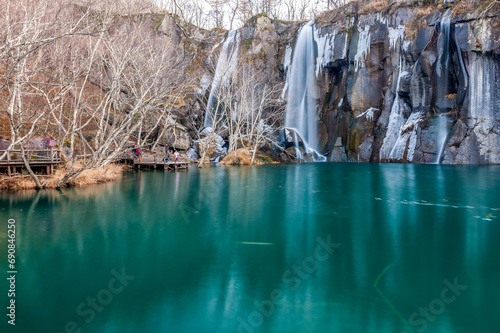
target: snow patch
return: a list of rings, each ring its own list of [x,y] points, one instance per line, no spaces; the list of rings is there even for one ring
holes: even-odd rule
[[[367,120],[372,121],[373,121],[374,117],[374,111],[378,111],[378,109],[371,107],[370,108],[356,117],[357,118],[366,117]]]

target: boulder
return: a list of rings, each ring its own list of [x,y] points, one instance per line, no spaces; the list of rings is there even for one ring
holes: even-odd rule
[[[159,144],[163,145],[167,144],[171,147],[173,147],[179,150],[186,150],[190,148],[191,144],[191,137],[189,133],[186,128],[180,125],[176,125],[167,129],[159,140]]]
[[[329,156],[329,161],[332,162],[345,162],[347,161],[347,157],[345,148],[343,144],[342,145],[342,141],[341,137],[338,137],[336,141],[333,149]]]
[[[318,151],[323,151],[328,141],[328,135],[327,126],[321,121],[319,121],[318,124]]]
[[[199,159],[198,153],[197,152],[195,148],[189,148],[186,153],[186,157],[191,161],[198,161]]]
[[[214,133],[213,133],[203,138],[195,141],[194,140],[194,145],[197,153],[201,157],[206,149],[206,155],[211,161],[215,161],[219,159],[227,153],[227,148],[225,147],[225,143],[224,139],[220,136]]]
[[[450,137],[447,144],[449,146],[459,146],[465,137],[467,133],[467,127],[463,121],[459,119],[456,122],[453,126],[451,130]]]
[[[363,162],[369,162],[372,152],[372,146],[374,141],[374,137],[370,136],[358,146],[358,153],[357,151],[358,157],[358,161]]]

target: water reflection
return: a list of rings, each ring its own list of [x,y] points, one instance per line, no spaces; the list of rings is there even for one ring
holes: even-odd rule
[[[396,332],[419,328],[408,321],[410,315],[440,295],[444,280],[457,278],[469,288],[428,326],[427,332],[495,332],[500,323],[493,312],[500,304],[499,269],[495,259],[500,249],[498,221],[500,168],[403,165],[334,164],[326,163],[249,168],[214,168],[175,173],[155,172],[132,174],[124,182],[57,191],[1,193],[1,219],[14,218],[18,221],[19,265],[19,332],[62,331],[68,321],[76,321],[84,331],[105,332],[171,331],[178,332],[242,332],[249,328],[254,332],[313,332],[322,331],[347,332]],[[111,270],[123,269],[137,278],[88,324],[75,311],[78,304],[97,294],[111,278]],[[324,261],[312,263],[319,238],[340,244]],[[282,293],[271,309],[268,302],[276,289]],[[0,255],[6,256],[5,237],[1,240]]]

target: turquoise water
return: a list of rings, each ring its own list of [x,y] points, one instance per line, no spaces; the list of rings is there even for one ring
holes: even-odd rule
[[[500,284],[500,167],[426,165],[318,163],[256,167],[195,169],[177,173],[149,172],[129,174],[124,182],[55,191],[0,193],[0,245],[1,267],[0,300],[3,309],[7,307],[7,219],[15,219],[17,229],[16,326],[7,325],[8,318],[3,310],[0,332],[379,332],[500,332]]]

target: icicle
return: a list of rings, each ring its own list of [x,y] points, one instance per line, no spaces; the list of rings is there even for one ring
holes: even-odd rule
[[[370,29],[370,25],[366,25],[363,30],[359,29],[359,35],[357,47],[357,52],[354,58],[355,66],[355,71],[358,71],[359,68],[361,68],[362,61],[368,54],[370,50],[370,40],[371,40],[369,31]]]
[[[290,45],[286,45],[285,53],[283,59],[283,64],[285,75],[285,83],[281,96],[281,100],[285,100],[286,94],[288,90],[289,82],[290,71],[290,67],[292,59],[292,49]]]
[[[400,43],[402,42],[404,38],[405,28],[403,25],[400,25],[396,28],[388,27],[389,33],[390,47],[390,51],[396,49],[399,39]]]
[[[320,30],[314,27],[313,26],[314,35],[314,39],[316,43],[318,52],[317,53],[315,74],[317,79],[318,78],[322,68],[329,62],[330,62],[333,57],[334,45],[334,40],[336,33],[335,31],[333,34],[327,34],[323,36],[320,35]]]

